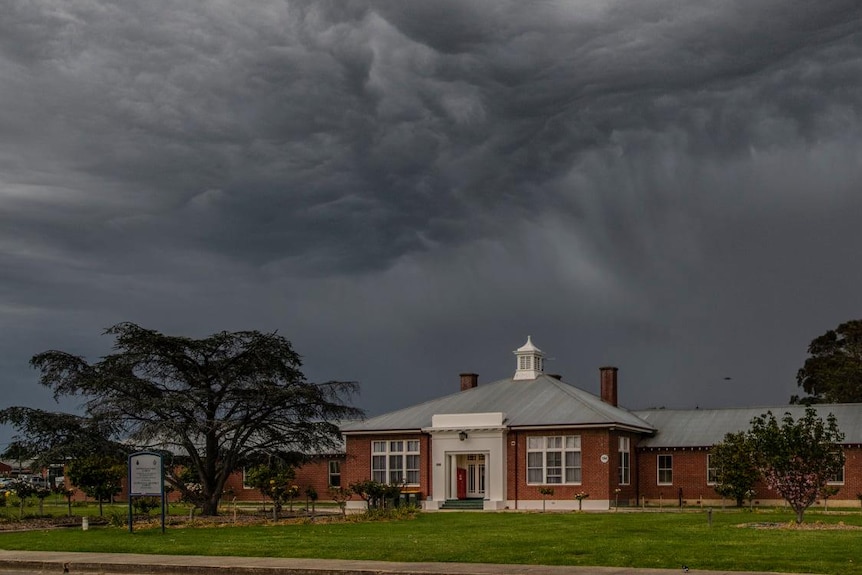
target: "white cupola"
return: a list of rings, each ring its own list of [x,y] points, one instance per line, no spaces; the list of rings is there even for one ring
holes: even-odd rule
[[[544,353],[532,343],[530,335],[524,345],[513,352],[516,356],[516,371],[513,380],[531,380],[536,378],[543,373],[543,363]]]

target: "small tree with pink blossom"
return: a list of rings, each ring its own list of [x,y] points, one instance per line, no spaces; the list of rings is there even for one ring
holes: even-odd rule
[[[830,413],[824,423],[813,407],[809,406],[801,418],[795,421],[790,413],[785,413],[780,425],[771,411],[753,419],[748,433],[751,440],[757,464],[768,487],[781,495],[796,512],[796,523],[801,523],[806,509],[815,502],[821,490],[831,478],[840,472],[844,464],[844,455],[839,445],[844,438],[838,427],[834,415]]]

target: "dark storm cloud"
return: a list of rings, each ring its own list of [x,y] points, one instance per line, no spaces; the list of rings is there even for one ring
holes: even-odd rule
[[[682,2],[678,1],[480,2],[152,2],[129,4],[43,0],[6,3],[0,23],[0,310],[6,329],[2,366],[19,390],[29,355],[51,346],[95,356],[107,350],[100,329],[126,319],[166,331],[199,335],[223,329],[279,329],[296,342],[312,376],[361,379],[367,407],[377,412],[454,389],[452,373],[475,369],[493,378],[509,375],[509,353],[529,334],[553,355],[552,368],[589,388],[598,364],[620,364],[625,404],[772,403],[787,400],[809,339],[858,314],[859,273],[851,264],[859,234],[862,9],[856,1]]]

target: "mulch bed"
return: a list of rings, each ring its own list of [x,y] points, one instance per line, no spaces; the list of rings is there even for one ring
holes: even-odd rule
[[[737,526],[743,528],[766,529],[812,530],[855,530],[862,529],[862,527],[854,525],[848,525],[841,521],[837,523],[823,523],[819,521],[813,522],[804,522],[800,524],[795,523],[795,521],[781,523],[771,522],[761,522],[741,524]]]
[[[216,517],[188,516],[173,515],[166,517],[166,524],[170,526],[209,527],[217,527],[237,525],[275,525],[308,522],[323,523],[343,520],[341,514],[325,513],[308,514],[304,512],[292,514],[288,512],[281,513],[278,520],[273,520],[271,513],[238,513],[237,515],[227,512]],[[4,517],[0,514],[0,532],[53,529],[58,528],[81,528],[82,520],[81,516],[63,517],[26,518],[20,521],[13,516]],[[161,525],[161,519],[157,514],[147,516],[135,516],[134,523],[136,528],[157,527]],[[88,521],[90,527],[110,525],[109,517],[89,516]]]

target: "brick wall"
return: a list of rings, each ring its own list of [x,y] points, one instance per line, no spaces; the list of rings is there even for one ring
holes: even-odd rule
[[[296,500],[305,502],[305,491],[307,487],[313,487],[318,495],[320,501],[329,501],[329,462],[333,460],[341,462],[343,470],[344,464],[344,455],[335,455],[333,456],[324,456],[307,463],[296,469],[294,484],[300,488],[300,495]],[[263,496],[257,488],[249,489],[243,485],[242,476],[242,471],[238,470],[229,477],[225,487],[226,495],[223,502],[228,502],[234,499],[241,502],[256,501],[265,501]]]
[[[635,505],[638,499],[638,490],[639,480],[637,464],[637,444],[640,436],[629,432],[611,431],[609,435],[609,443],[610,469],[609,473],[610,489],[609,499],[614,501],[620,505]],[[619,437],[625,437],[629,439],[629,484],[623,484],[619,482]],[[619,489],[618,494],[615,489]]]
[[[836,500],[851,500],[855,499],[862,504],[862,500],[859,500],[859,494],[862,494],[862,446],[858,446],[851,447],[845,447],[844,451],[845,457],[845,478],[844,485],[840,486],[838,494],[830,498]]]
[[[507,437],[507,499],[517,501],[541,500],[543,496],[538,490],[544,487],[553,487],[554,494],[545,497],[549,500],[573,501],[576,493],[583,492],[588,493],[591,500],[613,500],[616,494],[618,471],[617,434],[604,429],[591,430],[550,429],[539,431],[510,431]],[[581,452],[582,480],[580,484],[535,485],[527,483],[527,438],[531,436],[565,436],[578,434],[581,438]],[[607,464],[601,461],[601,455],[608,455]],[[635,488],[627,485],[625,496]],[[634,482],[635,471],[632,467],[632,481]],[[631,454],[634,460],[634,440]]]
[[[647,504],[662,504],[678,505],[682,489],[682,499],[686,505],[696,505],[703,501],[713,503],[722,499],[707,482],[707,457],[709,450],[705,448],[678,449],[650,449],[638,451],[638,470],[640,490],[639,497],[646,498]],[[845,480],[843,485],[836,485],[840,490],[829,501],[843,501],[845,505],[858,501],[857,494],[862,492],[862,447],[845,447]],[[657,474],[658,455],[671,455],[673,459],[673,481],[671,485],[659,485]],[[782,498],[777,494],[760,481],[754,488],[756,493],[755,504],[759,501],[773,503]],[[823,504],[821,499],[814,505]]]
[[[420,440],[420,482],[418,487],[412,486],[408,489],[421,491],[423,500],[432,491],[432,486],[430,470],[431,452],[430,435],[422,433],[400,433],[398,434],[351,435],[346,436],[346,460],[342,470],[342,485],[347,486],[358,481],[368,480],[372,478],[371,463],[371,450],[373,441]],[[359,500],[358,496],[353,496],[352,500]]]
[[[651,450],[639,450],[638,455],[639,464],[638,468],[640,492],[640,497],[645,498],[647,504],[679,505],[680,496],[687,504],[693,505],[705,499],[710,500],[721,499],[707,483],[707,450],[677,449]],[[672,456],[672,482],[666,485],[658,483],[658,456]]]

